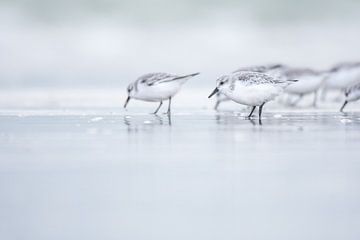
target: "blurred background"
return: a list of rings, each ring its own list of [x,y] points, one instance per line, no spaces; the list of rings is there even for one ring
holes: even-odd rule
[[[360,2],[355,0],[336,0],[300,1],[278,0],[269,1],[261,0],[250,1],[220,0],[184,0],[180,1],[168,0],[143,1],[139,0],[65,0],[61,1],[43,0],[0,0],[0,107],[9,106],[30,106],[32,100],[44,93],[43,89],[63,91],[50,94],[51,96],[69,94],[68,89],[92,89],[98,94],[103,89],[102,98],[112,94],[105,89],[113,90],[115,94],[125,94],[123,88],[140,75],[147,72],[162,71],[182,74],[200,71],[203,74],[189,83],[188,89],[201,88],[211,89],[218,75],[247,65],[280,62],[292,65],[325,69],[338,62],[359,60],[360,27]],[[49,100],[44,106],[59,106],[61,101]],[[34,94],[19,103],[20,99],[29,93],[31,88]],[[74,92],[71,96],[80,96],[80,92]]]
[[[360,113],[350,111],[345,114],[337,113],[342,102],[335,102],[330,112],[321,105],[317,108],[279,109],[266,104],[263,125],[243,118],[250,112],[243,106],[233,103],[232,112],[211,112],[215,99],[207,99],[218,76],[244,66],[279,62],[295,66],[326,69],[339,62],[360,60],[360,0],[179,0],[0,0],[0,239],[53,240],[89,240],[108,239],[145,240],[224,239],[281,240],[285,239],[358,240],[360,235],[360,163],[359,159],[360,131]],[[126,97],[125,86],[142,74],[157,71],[183,74],[202,72],[187,82],[172,103],[173,117],[149,115],[159,104],[133,101],[126,112],[121,109]],[[159,112],[166,111],[167,102]]]

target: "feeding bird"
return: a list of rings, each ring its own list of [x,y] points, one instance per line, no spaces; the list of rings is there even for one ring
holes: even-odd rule
[[[291,103],[291,105],[295,105],[306,95],[310,94],[314,94],[313,106],[316,107],[317,97],[317,93],[319,89],[328,75],[328,73],[326,72],[315,71],[315,70],[304,68],[305,69],[291,68],[286,68],[283,72],[285,78],[290,79],[296,79],[299,81],[293,84],[292,84],[285,88],[285,92],[289,94],[298,96],[297,100]]]
[[[242,72],[246,71],[251,72],[266,73],[266,74],[274,77],[280,79],[282,76],[282,70],[285,66],[281,64],[268,64],[266,65],[256,65],[247,67],[243,67],[236,70],[232,73]],[[216,103],[214,107],[215,110],[217,110],[220,104],[220,103],[231,100],[223,94],[219,92],[216,95]]]
[[[252,110],[248,116],[250,119],[252,115],[257,106],[259,107],[259,119],[261,119],[262,111],[263,106],[269,101],[273,100],[276,97],[283,92],[284,88],[292,83],[297,82],[297,80],[277,79],[273,77],[263,73],[243,71],[233,73],[221,76],[217,80],[217,86],[209,96],[210,99],[214,95],[219,92],[223,94],[235,102],[245,105],[252,106]]]
[[[360,62],[347,62],[349,63],[344,63],[338,64],[331,69],[330,68],[329,74],[324,83],[324,85],[322,95],[322,99],[324,100],[329,89],[330,90],[335,90],[343,92],[348,88],[354,85],[359,82],[360,82]]]
[[[349,102],[353,102],[359,100],[360,98],[360,83],[359,83],[349,88],[345,91],[345,101],[340,110],[340,112],[344,112],[343,111],[345,107]]]
[[[157,72],[159,73],[152,73],[146,74],[140,77],[136,80],[128,85],[127,90],[128,96],[123,107],[126,108],[130,100],[130,99],[134,99],[146,101],[151,102],[160,102],[159,107],[155,110],[154,114],[157,114],[162,105],[164,100],[169,100],[167,114],[171,114],[171,101],[174,95],[178,93],[184,83],[189,79],[199,74],[200,73],[195,73],[187,75],[177,75],[165,73]]]

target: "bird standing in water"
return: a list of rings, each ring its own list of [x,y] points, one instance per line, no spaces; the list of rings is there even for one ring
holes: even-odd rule
[[[345,107],[349,102],[353,102],[359,100],[360,98],[360,83],[358,83],[349,88],[345,91],[345,101],[340,110],[340,112],[344,112],[343,111]]]
[[[298,81],[296,80],[277,79],[273,77],[263,73],[242,71],[230,74],[221,76],[217,81],[217,86],[209,96],[210,99],[214,94],[219,92],[223,94],[235,102],[245,105],[252,106],[252,109],[247,118],[251,118],[253,113],[257,106],[259,107],[259,119],[261,119],[262,111],[263,107],[267,102],[272,100],[276,97],[283,92],[284,88],[293,83]]]
[[[160,102],[159,107],[155,110],[154,114],[157,114],[162,105],[164,100],[169,100],[167,114],[171,114],[171,101],[174,95],[178,93],[184,83],[189,79],[199,74],[200,73],[196,73],[187,75],[177,75],[165,73],[150,73],[144,75],[140,77],[135,81],[130,84],[127,89],[128,96],[124,105],[124,108],[126,108],[130,100],[130,99],[134,99],[146,101],[151,102]]]

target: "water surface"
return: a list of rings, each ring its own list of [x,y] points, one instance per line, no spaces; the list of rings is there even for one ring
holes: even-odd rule
[[[155,116],[148,114],[105,109],[93,111],[3,111],[0,118],[0,239],[223,239],[360,239],[360,204],[360,157],[360,113],[341,114],[329,112],[278,112],[266,110],[261,126],[256,118],[252,122],[243,118],[244,112],[224,112],[175,110],[170,122],[166,115]]]

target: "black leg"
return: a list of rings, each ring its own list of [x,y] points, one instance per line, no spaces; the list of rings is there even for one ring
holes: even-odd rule
[[[265,103],[264,102],[261,106],[260,104],[259,111],[259,119],[261,119],[262,111],[263,107]]]
[[[220,104],[220,102],[221,101],[217,100],[215,105],[214,108],[216,110],[217,110]]]
[[[167,115],[168,119],[168,123],[170,127],[172,123],[171,120],[171,115],[169,114]]]
[[[348,102],[346,99],[343,105],[340,110],[340,112],[344,112],[343,111],[345,107],[348,103]]]
[[[300,94],[298,98],[299,99],[296,99],[292,104],[291,102],[291,106],[294,106],[298,104],[303,97],[303,94]]]
[[[163,103],[162,101],[161,101],[158,107],[153,114],[157,114],[157,113],[161,107]]]
[[[170,114],[171,112],[171,96],[169,99],[169,102],[167,114]]]
[[[317,101],[318,91],[316,91],[314,92],[314,96],[313,107],[315,107],[316,109],[317,105]]]
[[[324,101],[326,100],[327,90],[325,87],[322,89],[321,96],[321,100]]]
[[[249,115],[248,114],[248,118],[252,118],[251,117],[253,113],[256,108],[256,106],[253,106],[251,111]]]

